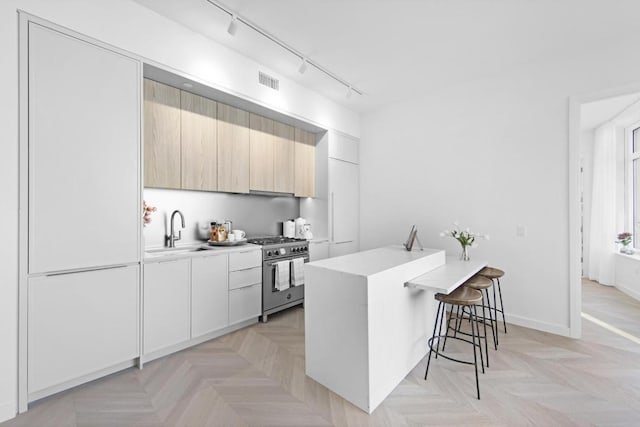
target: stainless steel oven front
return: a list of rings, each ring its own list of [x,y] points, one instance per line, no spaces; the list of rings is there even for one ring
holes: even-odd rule
[[[303,258],[305,263],[309,261],[308,251],[304,254],[283,256],[278,258],[265,259],[263,262],[263,287],[262,310],[261,322],[266,322],[269,315],[284,309],[300,304],[304,303],[304,285],[292,286],[284,290],[278,290],[275,285],[276,283],[276,265],[279,261],[292,260],[295,258]]]

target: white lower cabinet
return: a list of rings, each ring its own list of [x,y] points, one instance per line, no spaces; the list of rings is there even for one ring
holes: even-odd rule
[[[229,281],[229,323],[230,325],[250,319],[259,317],[262,313],[262,251],[253,251],[251,252],[242,252],[230,254],[229,259],[230,280]]]
[[[139,271],[137,266],[123,267],[57,275],[34,277],[28,279],[28,390],[30,394],[86,376],[134,359],[138,356]]]
[[[209,256],[191,259],[191,318],[192,322],[191,329],[193,338],[224,328],[228,325],[228,282],[229,278],[228,269],[228,258],[226,254],[217,256]]]
[[[251,318],[255,318],[261,315],[262,287],[261,283],[260,283],[235,289],[229,291],[229,323],[232,324],[247,320]]]
[[[330,258],[349,254],[357,252],[359,250],[357,241],[346,241],[342,242],[329,243],[328,248],[328,254]]]
[[[329,245],[327,241],[321,241],[317,242],[311,241],[309,244],[309,261],[311,262],[320,260],[325,259],[329,257]]]
[[[169,261],[144,264],[144,280],[143,353],[147,354],[186,341],[190,339],[191,304],[190,259],[181,259]]]
[[[209,336],[215,336],[237,323],[259,317],[262,309],[262,266],[261,251],[254,248],[248,251],[199,256],[167,261],[152,261],[144,264],[143,309],[143,355],[155,358],[184,347],[201,342]]]

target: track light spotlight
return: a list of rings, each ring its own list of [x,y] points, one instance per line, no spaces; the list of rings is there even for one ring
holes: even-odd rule
[[[234,36],[237,32],[240,22],[243,26],[243,31],[247,30],[251,30],[293,55],[301,61],[297,71],[301,74],[305,74],[310,65],[313,67],[314,75],[318,74],[322,74],[338,83],[348,90],[345,93],[346,98],[351,98],[354,93],[358,95],[363,95],[363,92],[359,89],[327,69],[315,61],[308,59],[306,55],[257,25],[246,18],[238,14],[233,10],[224,5],[220,0],[205,0],[207,3],[223,12],[227,16],[231,18],[227,30],[230,36]]]
[[[304,74],[306,71],[308,67],[308,63],[306,59],[302,57],[302,61],[299,67],[298,71],[300,74]]]
[[[235,35],[237,31],[238,25],[237,19],[235,15],[231,15],[231,20],[228,27],[227,31],[230,35],[234,36]]]

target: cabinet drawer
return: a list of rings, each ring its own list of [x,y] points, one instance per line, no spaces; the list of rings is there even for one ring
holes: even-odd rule
[[[230,272],[229,277],[229,288],[230,290],[244,287],[248,286],[262,283],[262,267],[257,267],[249,269],[243,270]]]
[[[233,271],[242,270],[255,267],[260,267],[262,262],[262,252],[258,250],[259,251],[243,252],[233,253],[229,254],[229,271]]]
[[[229,291],[229,325],[249,319],[257,317],[261,314],[262,300],[262,287],[260,283],[255,285],[232,290]]]

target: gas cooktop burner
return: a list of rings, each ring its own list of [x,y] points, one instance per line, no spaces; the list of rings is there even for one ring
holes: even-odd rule
[[[285,243],[290,243],[301,242],[306,241],[300,239],[290,238],[282,236],[268,236],[266,237],[261,237],[249,238],[248,243],[260,245],[275,245]]]

